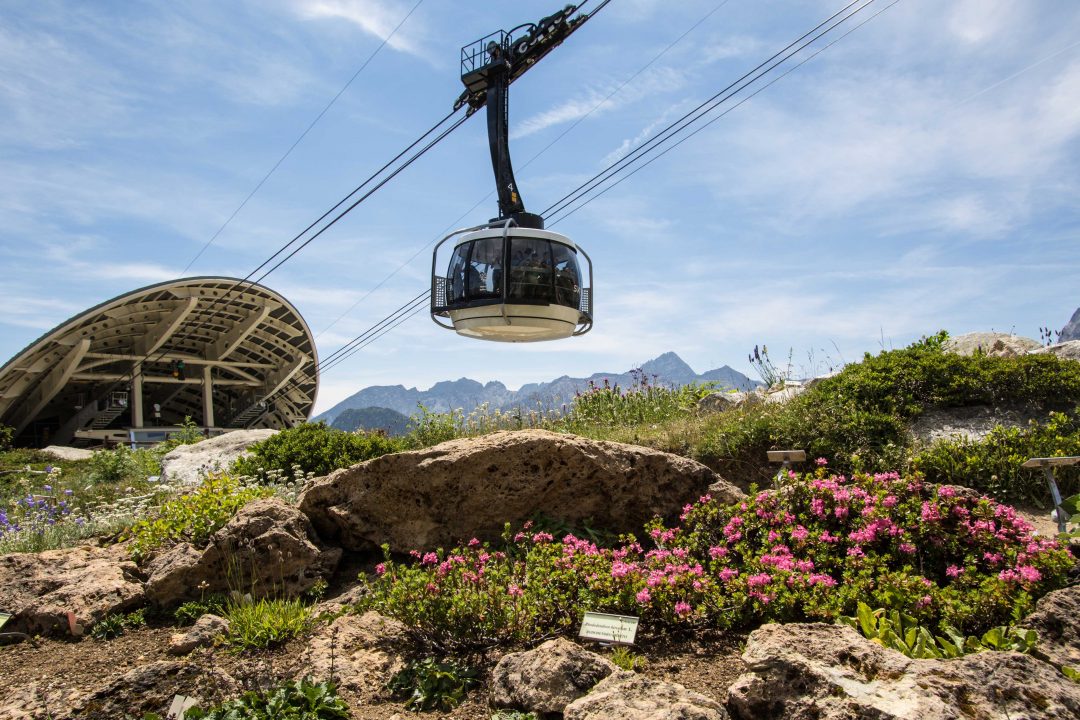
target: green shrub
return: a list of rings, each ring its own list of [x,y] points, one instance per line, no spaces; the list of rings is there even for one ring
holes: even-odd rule
[[[121,636],[126,630],[146,626],[145,609],[140,609],[126,614],[110,614],[91,628],[90,635],[94,638],[100,640],[110,639]]]
[[[337,693],[336,685],[331,682],[315,683],[307,677],[299,681],[287,681],[275,688],[262,692],[249,691],[240,697],[226,702],[208,711],[193,707],[185,712],[183,720],[347,720],[351,717],[347,704]]]
[[[439,663],[433,657],[413,662],[394,675],[387,686],[395,698],[405,700],[407,709],[418,711],[440,710],[449,711],[456,707],[463,701],[466,694],[477,682],[477,674],[475,670],[450,660]]]
[[[156,549],[184,541],[203,547],[213,533],[225,525],[239,509],[252,500],[274,494],[269,488],[243,486],[230,475],[211,475],[206,477],[203,483],[187,494],[165,502],[153,517],[138,522],[129,530],[131,556],[139,563]]]
[[[605,380],[600,386],[590,380],[588,389],[576,395],[571,404],[568,415],[559,425],[568,432],[586,432],[589,427],[629,426],[664,422],[677,417],[693,413],[701,399],[715,390],[712,384],[701,385],[693,384],[672,388],[651,383],[646,375],[640,371],[635,371],[633,385],[625,390]]]
[[[418,403],[418,412],[410,416],[407,427],[407,432],[403,439],[404,445],[410,449],[420,449],[433,446],[443,442],[465,436],[469,434],[466,428],[464,414],[460,409],[447,413],[441,413],[433,412],[423,405]]]
[[[224,610],[224,616],[230,623],[228,631],[224,637],[225,644],[237,651],[268,648],[278,646],[292,638],[307,632],[311,628],[313,621],[310,608],[299,599],[269,598],[254,600],[246,597],[229,601]]]
[[[214,593],[196,601],[189,601],[181,604],[172,612],[176,622],[181,625],[191,625],[205,614],[212,614],[220,616],[224,616],[227,603],[227,598],[223,595]]]
[[[943,635],[935,635],[911,617],[896,610],[889,612],[884,609],[872,610],[865,603],[859,602],[856,616],[843,616],[836,621],[848,625],[861,632],[867,638],[887,648],[896,650],[909,657],[921,659],[938,659],[959,657],[965,654],[987,650],[1002,651],[1012,651],[1029,654],[1036,648],[1038,636],[1035,631],[1006,626],[997,626],[988,630],[981,636],[965,636],[949,625],[943,626]]]
[[[975,488],[1005,501],[1034,501],[1045,506],[1049,501],[1049,491],[1041,469],[1024,469],[1020,465],[1031,457],[1080,456],[1080,411],[1074,414],[1054,413],[1043,423],[1032,422],[1028,428],[995,428],[982,440],[959,438],[939,440],[915,456],[913,463],[931,482],[962,485]],[[1055,474],[1063,493],[1080,490],[1080,467],[1057,468]]]
[[[11,445],[14,438],[14,428],[6,425],[0,424],[0,451],[5,451],[11,448]]]
[[[573,631],[585,610],[637,615],[656,633],[696,627],[753,627],[767,621],[832,620],[855,611],[858,601],[905,613],[931,629],[951,625],[969,633],[982,633],[1030,611],[1037,596],[1061,586],[1074,562],[1056,541],[1036,537],[1013,509],[988,499],[961,498],[948,488],[934,489],[916,475],[880,474],[830,475],[821,467],[777,492],[762,492],[733,507],[723,506],[706,497],[684,508],[679,528],[651,522],[648,533],[658,547],[648,551],[631,538],[612,550],[569,535],[559,543],[548,533],[527,528],[511,537],[508,529],[505,549],[497,550],[475,541],[447,552],[413,552],[414,563],[380,563],[360,605],[400,620],[431,644],[450,650],[468,650],[499,644],[527,644],[554,633]]]
[[[331,428],[320,422],[303,424],[283,430],[267,439],[251,446],[249,455],[236,461],[232,469],[233,474],[250,476],[265,481],[270,470],[288,474],[295,472],[323,476],[335,470],[403,449],[403,442],[376,432],[347,432]]]
[[[86,478],[91,484],[110,485],[120,485],[133,480],[144,480],[149,476],[159,474],[161,469],[159,459],[153,452],[145,450],[132,451],[126,445],[119,445],[113,449],[95,451],[88,462]]]
[[[492,714],[490,720],[538,720],[537,716],[533,713],[514,710],[499,710]]]
[[[625,646],[619,646],[614,648],[611,655],[611,662],[621,669],[632,672],[639,672],[644,669],[647,664],[646,659],[642,656],[635,653]]]
[[[838,471],[882,471],[905,466],[913,450],[907,425],[927,409],[982,405],[1068,411],[1080,405],[1080,364],[1045,354],[1006,358],[979,355],[966,357],[942,351],[944,332],[904,348],[866,357],[783,405],[761,404],[742,407],[711,420],[693,454],[728,476],[749,481],[765,481],[776,471],[765,462],[765,450],[791,447],[804,449],[813,456],[828,457]]]

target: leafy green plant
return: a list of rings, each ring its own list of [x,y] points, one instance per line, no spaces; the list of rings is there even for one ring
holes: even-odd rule
[[[191,625],[205,614],[224,615],[228,599],[223,595],[214,593],[206,596],[196,601],[189,601],[181,604],[172,612],[176,622],[181,625]]]
[[[10,449],[12,441],[14,437],[14,428],[6,425],[0,424],[0,451],[5,451]]]
[[[1036,631],[1004,626],[993,627],[980,636],[965,636],[950,625],[943,626],[943,634],[936,636],[914,618],[896,610],[888,611],[884,609],[871,610],[869,606],[859,602],[856,616],[838,618],[837,622],[849,625],[859,631],[867,638],[887,648],[896,650],[911,658],[924,659],[955,658],[973,652],[988,650],[1030,653],[1035,649],[1038,639]]]
[[[237,460],[232,467],[232,474],[250,476],[265,482],[268,472],[273,470],[321,476],[342,468],[389,453],[401,451],[404,446],[402,441],[377,432],[347,432],[334,429],[321,423],[305,423],[283,430],[267,439],[251,446],[249,454]]]
[[[1021,468],[1022,463],[1031,457],[1071,456],[1080,455],[1080,412],[1072,414],[1054,412],[1042,423],[1032,421],[1027,428],[996,427],[982,440],[958,438],[940,440],[914,456],[913,464],[924,473],[929,481],[973,487],[1004,501],[1033,501],[1043,505],[1049,503],[1049,492],[1041,470]],[[1055,473],[1060,486],[1067,492],[1080,488],[1080,467],[1062,467]]]
[[[625,646],[619,646],[614,648],[611,655],[611,662],[621,669],[632,672],[639,672],[644,669],[647,664],[645,657],[635,653]]]
[[[776,366],[769,356],[767,346],[755,346],[753,352],[748,355],[748,361],[763,381],[765,388],[769,389],[784,386],[791,374],[791,362],[792,353],[790,349],[786,368],[781,369]]]
[[[203,432],[190,416],[185,416],[184,420],[179,430],[173,433],[164,441],[153,448],[162,456],[172,450],[182,445],[195,444],[205,439]]]
[[[478,683],[476,670],[449,660],[440,663],[430,657],[425,659],[413,662],[394,675],[387,686],[395,698],[405,700],[407,708],[414,711],[440,710],[449,711],[456,707],[463,701],[468,690]]]
[[[351,717],[348,706],[337,693],[337,687],[331,682],[314,682],[307,677],[298,681],[287,681],[275,688],[261,692],[250,691],[238,698],[230,700],[210,710],[191,708],[184,713],[183,720],[347,720]]]
[[[87,480],[93,484],[117,485],[136,477],[143,478],[160,472],[160,467],[155,456],[147,451],[133,451],[123,444],[112,449],[94,452],[88,464]]]
[[[403,439],[406,446],[411,449],[420,449],[428,447],[450,440],[467,435],[463,411],[459,409],[448,413],[440,413],[432,411],[422,404],[418,404],[418,411],[410,416],[407,426],[407,432]]]
[[[288,640],[309,631],[313,622],[310,608],[299,599],[267,598],[252,600],[246,596],[230,600],[224,609],[224,616],[230,623],[229,630],[224,637],[225,644],[237,651],[268,648],[281,645]]]
[[[1066,515],[1066,528],[1065,539],[1069,539],[1080,538],[1080,493],[1066,498],[1062,502],[1062,509]]]
[[[141,562],[157,549],[184,541],[200,546],[205,545],[213,533],[225,525],[239,509],[252,500],[272,495],[273,491],[268,488],[242,486],[238,480],[228,475],[213,474],[206,477],[203,483],[187,494],[165,502],[153,517],[136,523],[128,534],[131,539],[130,550],[132,556],[137,562]]]
[[[105,640],[120,637],[126,630],[146,626],[145,609],[140,609],[126,614],[110,614],[91,628],[90,634],[94,639]]]
[[[565,418],[556,424],[559,428],[570,432],[587,433],[590,427],[625,426],[660,423],[695,412],[698,401],[715,390],[712,384],[692,384],[676,387],[669,387],[656,384],[642,370],[631,371],[634,379],[632,386],[625,390],[604,380],[600,385],[590,381],[588,389],[576,395]]]
[[[493,713],[490,720],[538,720],[537,716],[533,713],[514,710],[501,710]]]

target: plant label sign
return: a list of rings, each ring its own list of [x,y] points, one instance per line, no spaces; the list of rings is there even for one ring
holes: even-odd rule
[[[196,698],[179,695],[175,695],[168,711],[167,716],[168,720],[181,720],[188,709],[193,707],[198,703]]]
[[[639,621],[638,617],[591,612],[586,612],[584,616],[579,634],[583,638],[603,642],[626,645],[632,645],[635,639]]]
[[[0,628],[2,628],[12,616],[11,614],[6,612],[0,611]]]

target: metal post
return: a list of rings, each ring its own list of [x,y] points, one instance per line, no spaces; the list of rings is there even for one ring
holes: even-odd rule
[[[1051,465],[1047,464],[1042,466],[1044,472],[1055,509],[1055,513],[1059,532],[1063,533],[1067,532],[1067,527],[1066,514],[1062,504],[1062,500],[1053,470]]]

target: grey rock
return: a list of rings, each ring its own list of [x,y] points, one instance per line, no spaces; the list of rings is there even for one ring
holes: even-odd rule
[[[449,545],[472,538],[495,540],[501,535],[505,522],[522,523],[536,513],[571,522],[591,521],[615,532],[637,532],[653,516],[674,517],[688,498],[696,498],[720,480],[709,468],[692,460],[640,447],[538,430],[527,430],[454,440],[427,449],[383,456],[310,482],[298,502],[321,536],[349,550],[371,549],[385,543],[399,551]],[[727,484],[722,502],[745,497],[739,489]]]
[[[594,687],[591,692],[567,706],[564,715],[564,720],[608,720],[616,718],[620,720],[726,720],[728,715],[724,708],[713,699],[678,684],[651,679],[619,670]]]
[[[227,619],[208,613],[199,618],[190,629],[184,632],[173,634],[169,641],[168,653],[175,655],[187,655],[197,648],[210,646],[221,636],[228,632],[230,624]]]
[[[87,449],[63,446],[51,445],[43,448],[42,452],[49,454],[62,460],[75,461],[89,460],[93,456],[94,451]]]
[[[1025,628],[1034,630],[1039,634],[1038,652],[1052,663],[1059,666],[1064,665],[1080,670],[1080,584],[1048,593],[1037,602],[1035,611],[1022,621],[1021,625]]]
[[[166,714],[174,696],[178,694],[207,700],[208,696],[233,695],[238,689],[235,680],[218,668],[207,668],[180,660],[168,661],[159,661],[139,666],[108,683],[88,697],[77,711],[75,716],[92,720],[115,720],[119,718],[140,717],[147,713]]]
[[[297,595],[310,589],[318,579],[330,576],[340,560],[341,549],[323,547],[306,517],[295,508],[277,498],[267,498],[248,503],[223,527],[213,535],[207,547],[201,550],[184,543],[168,550],[152,560],[148,567],[150,576],[146,584],[146,596],[154,602],[166,606],[198,598],[204,594],[237,590],[251,593],[257,597],[278,594]]]
[[[71,634],[80,635],[110,614],[125,612],[144,603],[144,593],[137,566],[127,559],[123,547],[101,548],[86,546],[34,553],[0,555],[0,607],[14,615],[4,630],[37,634]]]
[[[1080,341],[1080,307],[1074,313],[1069,322],[1064,326],[1059,335],[1059,342]]]
[[[300,655],[298,678],[307,675],[319,678],[330,678],[331,672],[340,686],[366,701],[374,698],[394,675],[404,667],[404,657],[411,647],[407,628],[397,621],[370,611],[360,615],[342,615],[329,624],[321,626],[312,637]]]
[[[991,332],[973,332],[949,338],[944,345],[944,351],[966,356],[973,355],[980,352],[991,357],[1016,357],[1024,355],[1041,347],[1040,343],[1033,339],[1005,333]]]
[[[1061,359],[1080,361],[1080,340],[1071,340],[1036,349],[1030,354],[1051,354]]]
[[[706,414],[723,412],[734,408],[741,404],[744,399],[743,393],[735,392],[724,392],[723,391],[710,393],[697,402],[697,408],[698,412]]]
[[[198,484],[207,473],[227,470],[235,460],[246,454],[249,446],[273,436],[277,431],[272,429],[235,430],[192,444],[179,446],[166,454],[162,461],[162,479],[175,484]]]
[[[599,682],[617,670],[616,666],[606,659],[567,640],[559,638],[547,642],[532,650],[509,654],[503,657],[496,666],[492,674],[491,703],[497,707],[520,708],[537,714],[562,713],[567,705],[582,697]]]
[[[1013,652],[981,652],[950,660],[915,660],[871,642],[848,626],[820,624],[768,624],[750,633],[743,658],[750,669],[730,687],[727,707],[732,716],[741,720],[846,720],[850,718],[873,718],[877,720],[932,720],[1044,718],[1048,720],[1065,720],[1080,717],[1080,685],[1067,679],[1051,665],[1033,657]]]

